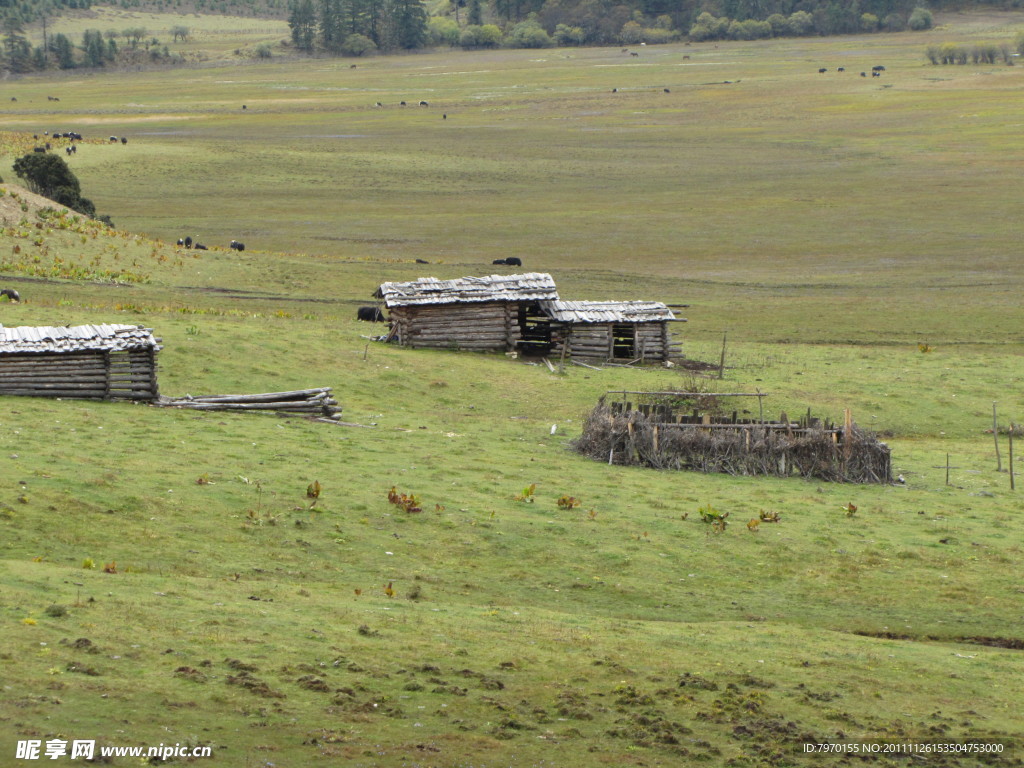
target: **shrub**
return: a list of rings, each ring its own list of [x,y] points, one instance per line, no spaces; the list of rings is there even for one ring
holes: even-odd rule
[[[255,57],[261,59],[268,59],[272,57],[272,48],[270,44],[266,43],[260,43],[255,49]]]
[[[811,15],[804,11],[796,11],[788,17],[787,22],[790,33],[795,36],[804,36],[809,34],[813,28],[813,19]]]
[[[879,27],[879,18],[875,14],[869,13],[863,13],[860,18],[860,27],[862,31],[869,32],[876,32]]]
[[[931,29],[933,25],[933,15],[927,8],[917,7],[912,12],[908,20],[907,25],[912,31],[921,31]]]
[[[356,33],[347,36],[340,47],[340,49],[343,55],[356,57],[363,56],[376,50],[377,46],[369,37]]]
[[[772,33],[771,25],[766,21],[758,21],[751,19],[740,22],[734,21],[729,25],[729,36],[731,39],[744,40],[753,40],[771,37]]]
[[[459,45],[460,30],[459,26],[453,19],[442,17],[432,17],[428,23],[428,40],[433,45],[447,45],[453,47]]]
[[[726,17],[717,18],[708,12],[703,12],[697,18],[694,25],[690,29],[689,36],[696,41],[712,39],[719,39],[723,38],[727,35],[730,23],[730,19]]]
[[[574,26],[570,26],[563,24],[558,24],[554,31],[554,39],[557,44],[561,46],[576,46],[581,45],[585,42],[586,36],[582,27]]]
[[[905,20],[899,14],[891,13],[886,16],[882,21],[882,25],[885,30],[891,32],[896,32],[903,31],[906,25]]]
[[[642,28],[640,24],[631,20],[624,24],[620,32],[620,39],[623,44],[628,45],[634,45],[643,41]]]
[[[789,31],[786,17],[779,13],[773,13],[766,20],[771,28],[773,36],[785,36]]]
[[[506,43],[509,47],[518,48],[540,48],[551,47],[554,43],[552,39],[536,20],[529,19],[515,25],[506,37]]]
[[[459,45],[464,48],[491,48],[496,47],[502,43],[502,35],[500,29],[495,25],[487,24],[489,25],[472,25],[468,26],[463,30],[459,41]]]

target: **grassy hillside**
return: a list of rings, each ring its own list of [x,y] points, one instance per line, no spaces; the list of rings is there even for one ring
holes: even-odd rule
[[[997,464],[990,427],[995,400],[1004,425],[1024,413],[1020,294],[1013,204],[1020,150],[1012,104],[1020,68],[940,69],[923,65],[920,37],[895,37],[645,49],[637,59],[606,50],[426,54],[339,65],[330,61],[5,83],[3,153],[12,160],[44,130],[80,130],[88,139],[69,160],[87,195],[119,225],[116,231],[45,210],[14,185],[4,185],[0,287],[17,287],[24,301],[0,304],[3,326],[138,321],[162,337],[160,389],[173,395],[333,386],[351,428],[269,416],[181,412],[117,403],[0,398],[1,764],[21,739],[97,739],[106,745],[211,745],[213,766],[287,766],[844,765],[849,757],[804,752],[805,742],[1000,743],[1001,754],[929,754],[929,766],[1021,765],[1020,499]],[[688,356],[716,362],[728,332],[725,380],[699,380],[681,370],[568,367],[563,375],[500,356],[397,349],[367,339],[381,330],[353,319],[380,281],[492,273],[491,259],[516,254],[530,270],[551,271],[564,298],[651,298],[691,304],[682,332]],[[861,425],[883,431],[906,485],[870,487],[615,468],[570,451],[585,413],[605,391],[696,387],[769,392],[766,413],[812,411],[835,420],[849,406]],[[936,39],[982,38],[995,28],[972,17],[935,33]],[[696,510],[708,504],[731,515],[724,533],[710,531]],[[387,501],[389,488],[418,497],[422,512],[408,514]],[[746,529],[761,510],[781,513],[781,523]],[[199,253],[172,244],[187,233],[212,247]],[[883,79],[858,77],[877,62],[887,66]],[[907,765],[906,757],[873,758],[872,765]],[[569,511],[555,504],[562,494],[582,501]]]

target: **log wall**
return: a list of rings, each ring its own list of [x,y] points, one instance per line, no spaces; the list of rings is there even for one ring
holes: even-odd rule
[[[605,361],[615,359],[614,346],[615,341],[613,329],[616,324],[608,323],[562,323],[553,330],[555,345],[552,353],[555,357],[561,354],[563,344],[568,340],[567,357]],[[646,362],[659,362],[668,360],[673,356],[681,356],[681,347],[671,342],[668,330],[668,324],[664,322],[631,323],[634,330],[634,353],[631,359]]]
[[[503,351],[515,349],[520,336],[518,321],[518,305],[514,303],[478,303],[395,307],[389,311],[393,322],[397,327],[396,338],[401,345],[416,348],[436,348],[478,351]]]
[[[158,394],[155,353],[151,348],[117,352],[87,351],[60,353],[13,353],[0,355],[0,395],[12,395],[98,399],[154,400]]]

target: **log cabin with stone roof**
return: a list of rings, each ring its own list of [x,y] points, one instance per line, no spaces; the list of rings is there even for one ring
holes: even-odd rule
[[[0,327],[0,395],[13,395],[93,399],[121,399],[151,401],[157,398],[156,356],[161,347],[151,330],[136,325],[109,325],[103,324],[66,327]]]
[[[565,357],[586,360],[650,363],[655,362],[663,363],[681,355],[681,347],[673,341],[670,324],[685,321],[677,318],[665,303],[650,301],[558,301],[540,302],[540,309],[550,320],[547,332],[551,341],[551,355],[561,356],[565,347]]]
[[[663,362],[681,354],[669,331],[670,323],[681,322],[664,303],[647,301],[605,302],[560,301],[553,278],[544,272],[513,275],[497,275],[440,280],[430,277],[403,283],[383,283],[375,294],[389,312],[391,327],[388,339],[406,347],[515,352],[528,356],[564,356],[598,361]]]
[[[392,329],[389,337],[401,345],[416,348],[438,348],[480,351],[513,351],[521,349],[533,317],[540,315],[539,302],[559,298],[552,276],[542,273],[527,273],[518,275],[469,277],[445,280],[429,277],[406,283],[387,282],[381,285],[374,296],[382,300],[389,313]]]

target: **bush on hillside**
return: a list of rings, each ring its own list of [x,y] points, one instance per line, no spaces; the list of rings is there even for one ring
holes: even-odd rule
[[[90,217],[95,217],[95,207],[91,200],[81,196],[81,190],[79,181],[62,158],[56,155],[44,153],[31,153],[17,159],[12,166],[18,177],[24,180],[29,189],[33,192]]]

